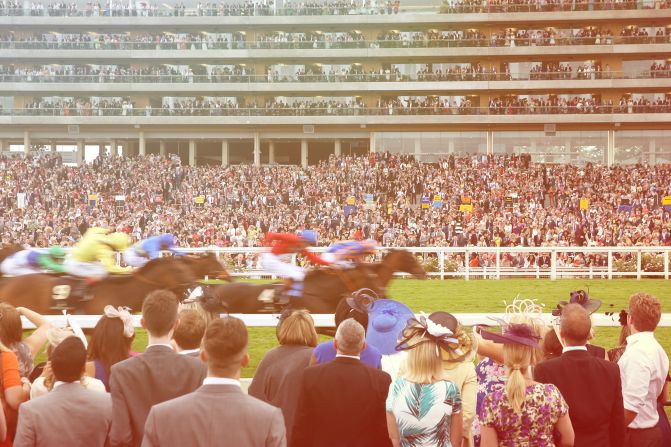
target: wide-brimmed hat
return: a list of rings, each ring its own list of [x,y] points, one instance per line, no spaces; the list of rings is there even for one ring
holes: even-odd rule
[[[443,360],[456,363],[463,361],[471,352],[474,346],[473,340],[470,334],[465,331],[455,316],[447,312],[440,311],[430,314],[428,318],[433,322],[449,329],[453,333],[453,337],[449,337],[439,343]]]
[[[414,318],[414,314],[407,306],[400,302],[389,299],[382,299],[371,302],[368,308],[368,323],[366,339],[366,343],[378,349],[382,355],[389,355],[397,353],[396,346],[403,330],[406,327],[408,320]]]
[[[521,323],[511,323],[505,324],[502,325],[501,333],[498,333],[484,330],[480,332],[482,338],[501,344],[512,344],[523,345],[533,347],[538,347],[540,338],[533,330],[532,326]]]
[[[570,301],[560,301],[557,306],[552,312],[552,316],[561,316],[562,311],[565,306],[569,304],[579,304],[590,314],[594,313],[600,308],[602,301],[597,299],[593,299],[589,298],[588,292],[583,290],[579,290],[570,292]]]

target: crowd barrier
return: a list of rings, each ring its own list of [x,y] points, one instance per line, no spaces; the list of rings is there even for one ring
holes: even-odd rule
[[[62,315],[48,315],[44,316],[54,325],[60,327],[66,327],[66,318],[70,318],[81,327],[85,329],[94,328],[101,315],[72,315],[67,317]],[[479,324],[495,325],[499,323],[493,318],[503,318],[503,313],[454,313],[455,317],[465,326],[471,326]],[[275,327],[279,319],[279,314],[230,314],[243,320],[248,327]],[[617,311],[613,316],[598,314],[593,314],[593,324],[597,327],[619,327]],[[335,327],[334,316],[330,314],[312,314],[317,327]],[[663,327],[671,327],[671,313],[664,313],[658,326]],[[24,317],[22,317],[23,329],[34,329],[34,325]],[[133,315],[133,320],[135,327],[141,327],[140,323],[141,315]],[[549,325],[556,317],[548,313],[543,316]]]
[[[511,277],[540,279],[544,278],[555,279],[578,278],[599,279],[632,278],[640,279],[647,278],[669,279],[670,272],[669,259],[671,247],[661,246],[644,247],[640,246],[617,247],[470,247],[404,247],[399,249],[410,251],[421,258],[429,277],[444,279],[448,278],[479,279],[498,279]],[[214,252],[218,257],[242,254],[260,254],[268,249],[260,247],[215,247],[213,248],[191,248],[179,249],[185,253],[197,253]],[[535,265],[527,267],[517,267],[507,266],[502,259],[506,254],[527,256],[533,254],[537,260],[543,255],[549,256],[548,265]],[[606,256],[602,265],[581,266],[571,265],[559,265],[560,255],[573,256],[580,253],[586,257],[592,254]],[[270,274],[258,268],[234,267],[229,272],[233,276],[260,278],[270,278]],[[474,254],[488,254],[493,256],[491,265],[475,267],[463,260],[471,260]],[[378,259],[390,248],[382,247],[378,249]],[[619,263],[617,254],[621,258],[625,255],[629,255],[631,260]],[[328,248],[318,247],[310,250],[320,253],[325,252]],[[408,276],[403,273],[397,273],[399,277]]]

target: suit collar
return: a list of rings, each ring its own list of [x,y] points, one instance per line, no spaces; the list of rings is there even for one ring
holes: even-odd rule
[[[197,393],[212,394],[242,394],[241,387],[236,385],[220,384],[207,384],[202,386],[196,390]]]
[[[80,381],[73,382],[63,383],[58,386],[54,387],[50,393],[54,393],[58,394],[63,393],[71,393],[80,391],[85,390],[85,388]]]
[[[571,357],[581,357],[590,356],[590,355],[587,350],[572,350],[565,352],[560,356],[562,357],[566,356]]]
[[[175,352],[172,348],[167,345],[159,344],[155,345],[149,345],[145,351],[145,354],[152,354],[171,353],[175,353]]]
[[[333,361],[333,362],[341,364],[361,364],[361,360],[356,358],[348,357],[344,357],[340,356],[342,357],[336,357]]]

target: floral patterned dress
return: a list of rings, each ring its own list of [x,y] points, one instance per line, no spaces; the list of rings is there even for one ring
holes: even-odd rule
[[[504,389],[499,389],[486,396],[483,404],[481,425],[491,427],[496,430],[500,447],[554,447],[553,432],[554,427],[559,418],[568,413],[568,406],[557,387],[552,384],[535,384],[526,387],[526,397],[522,410],[521,416],[515,413],[507,400]]]
[[[461,397],[458,389],[454,383],[447,381],[441,381],[431,384],[420,384],[411,382],[399,377],[391,385],[386,404],[386,411],[393,413],[399,429],[402,447],[451,447],[450,434],[451,416],[461,412]]]
[[[474,447],[480,447],[480,422],[482,406],[485,396],[505,385],[506,377],[506,373],[504,365],[496,362],[489,358],[485,358],[480,361],[476,367],[476,373],[478,382],[476,408],[476,416],[473,420],[472,430],[474,441]]]

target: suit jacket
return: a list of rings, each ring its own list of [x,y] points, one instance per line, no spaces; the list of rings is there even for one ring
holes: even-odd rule
[[[178,354],[166,346],[150,346],[145,353],[118,363],[111,368],[110,385],[113,407],[113,416],[110,440],[111,446],[139,446],[142,440],[146,418],[152,406],[194,391],[201,385],[206,375],[206,366],[198,359],[188,356]]]
[[[338,357],[333,361],[308,368],[304,371],[292,435],[292,447],[328,447],[332,446],[365,447],[373,446],[378,447],[391,446],[387,428],[385,405],[391,381],[390,376],[385,372],[368,367],[359,360],[346,357]]]
[[[234,385],[204,385],[194,392],[155,406],[151,410],[146,422],[142,447],[188,446],[203,447],[225,445],[251,447],[286,447],[286,431],[281,410],[243,393],[239,387]]]
[[[47,447],[76,446],[87,447],[104,446],[108,436],[112,417],[112,403],[109,394],[88,390],[78,382],[61,384],[47,394],[22,404],[19,409],[19,419],[17,431],[13,445],[18,447],[33,446]]]
[[[569,351],[556,358],[538,364],[534,369],[534,379],[542,383],[551,383],[557,386],[569,407],[569,414],[575,433],[574,447],[619,447],[624,445],[624,416],[620,372],[617,364],[595,357],[584,351]]]

